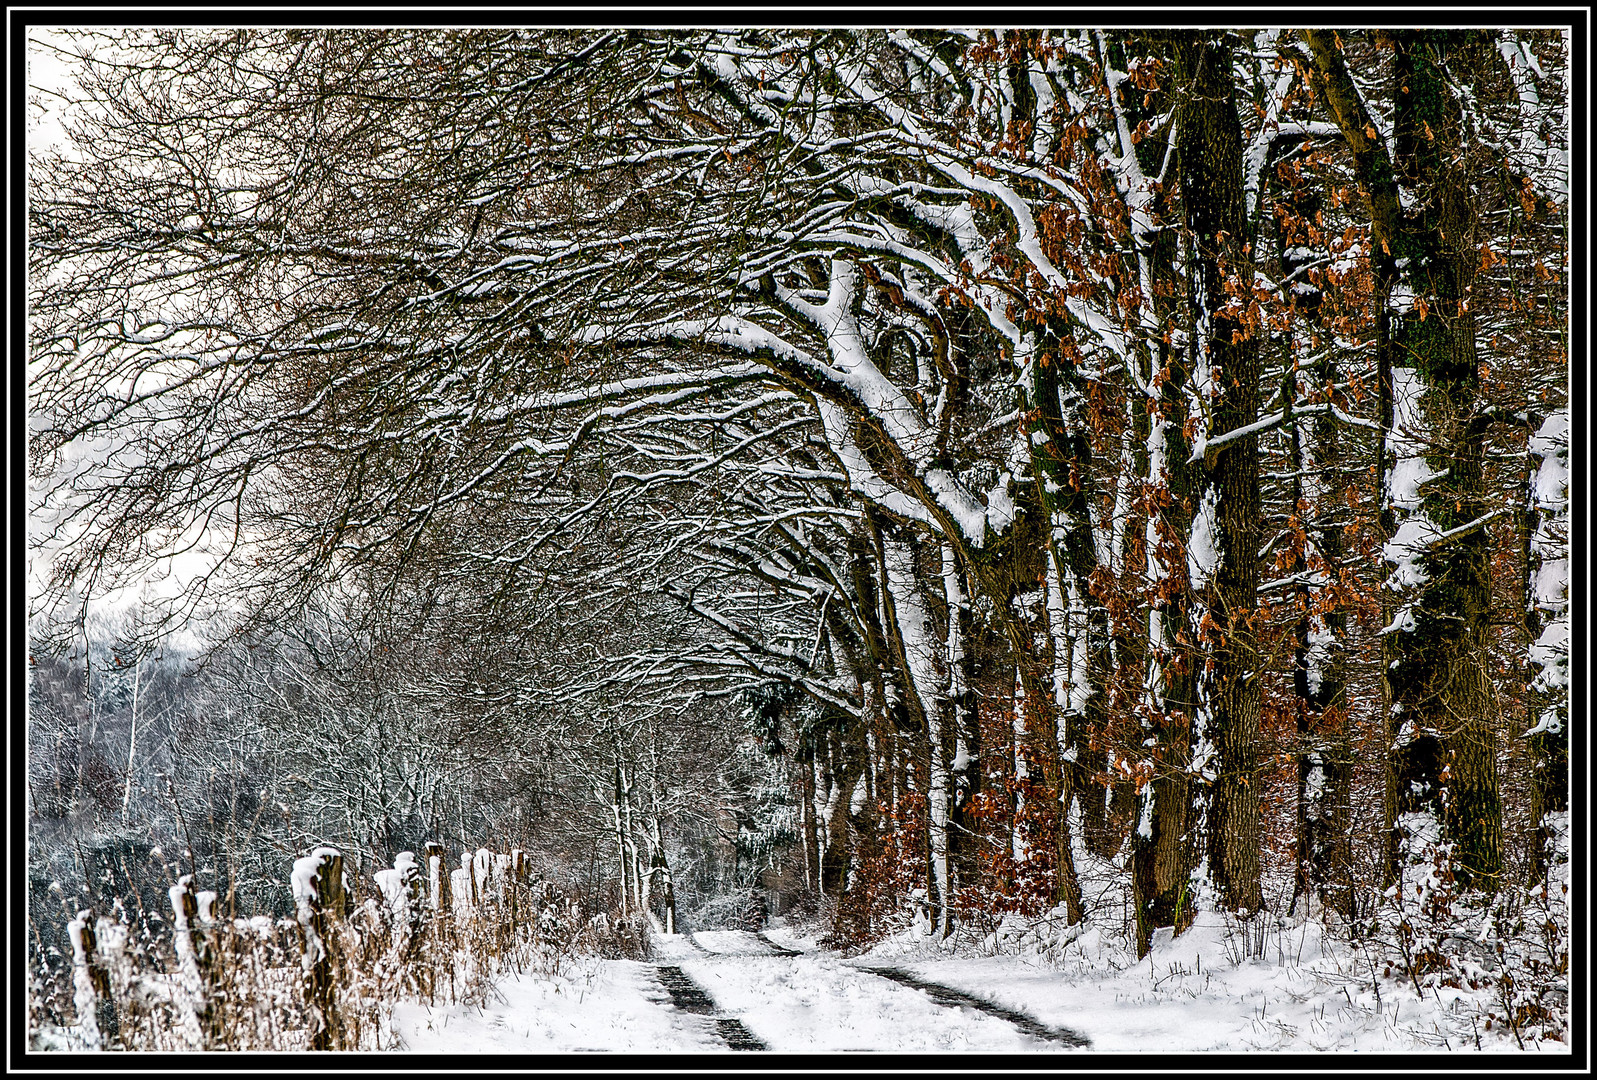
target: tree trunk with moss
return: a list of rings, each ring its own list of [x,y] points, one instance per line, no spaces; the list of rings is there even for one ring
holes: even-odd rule
[[[1171,345],[1158,345],[1155,370],[1167,376],[1158,382],[1158,396],[1150,401],[1146,487],[1150,504],[1145,537],[1146,587],[1149,595],[1144,696],[1141,706],[1142,764],[1131,843],[1131,867],[1139,956],[1147,951],[1154,928],[1170,926],[1182,930],[1192,919],[1186,891],[1195,855],[1189,834],[1192,788],[1189,777],[1195,673],[1187,622],[1188,602],[1181,540],[1187,533],[1193,470],[1186,463],[1188,451],[1180,419],[1180,393],[1186,377]],[[1174,248],[1173,233],[1166,232],[1158,254]]]
[[[1141,683],[1132,690],[1140,744],[1130,752],[1136,790],[1131,805],[1130,855],[1134,919],[1139,955],[1146,954],[1155,928],[1186,928],[1193,912],[1187,888],[1197,856],[1189,828],[1192,805],[1191,762],[1195,672],[1188,623],[1189,594],[1184,557],[1195,480],[1185,428],[1184,392],[1189,376],[1177,342],[1181,252],[1171,193],[1176,184],[1159,180],[1148,184],[1147,226],[1133,230],[1125,273],[1139,280],[1151,325],[1138,342],[1133,360],[1140,368],[1140,393],[1131,406],[1138,493],[1127,521],[1141,523],[1142,603],[1137,607],[1139,633],[1116,644],[1122,663],[1138,662],[1140,670],[1125,681]],[[1128,133],[1172,108],[1176,87],[1167,79],[1156,90],[1127,89],[1123,80],[1114,92],[1123,129],[1119,150],[1134,157],[1143,178],[1160,177],[1165,152],[1160,140],[1128,138]],[[1135,51],[1143,55],[1168,56],[1172,32],[1151,32],[1135,40]],[[1112,41],[1106,43],[1106,66],[1130,69],[1130,46]]]
[[[1074,868],[1070,815],[1071,801],[1078,801],[1084,831],[1105,829],[1103,792],[1082,769],[1085,748],[1107,726],[1105,687],[1109,662],[1107,612],[1090,596],[1090,584],[1099,564],[1086,488],[1093,463],[1085,407],[1088,388],[1067,330],[1058,325],[1044,347],[1026,358],[1030,361],[1030,386],[1025,405],[1032,471],[1045,527],[1042,533],[1043,573],[1052,657],[1052,695],[1048,704],[1056,715],[1054,748],[1058,759],[1059,791],[1057,804],[1056,861],[1060,869],[1058,899],[1066,903],[1073,920],[1081,918],[1080,891]]]
[[[1258,435],[1230,436],[1258,420],[1261,316],[1254,295],[1254,266],[1243,192],[1243,142],[1227,35],[1178,36],[1172,48],[1179,101],[1176,125],[1176,147],[1187,258],[1191,331],[1190,421],[1202,443],[1191,455],[1201,463],[1187,562],[1193,594],[1192,630],[1198,653],[1193,773],[1209,876],[1225,909],[1255,911],[1261,906],[1257,753],[1261,703],[1256,639],[1260,501]]]
[[[1461,158],[1460,110],[1443,64],[1465,32],[1393,32],[1394,132],[1389,150],[1375,129],[1348,75],[1337,34],[1306,31],[1327,101],[1354,154],[1356,173],[1370,204],[1379,314],[1377,336],[1386,441],[1382,452],[1384,557],[1391,569],[1384,592],[1387,621],[1383,651],[1390,752],[1386,808],[1389,831],[1387,876],[1396,881],[1408,864],[1436,862],[1445,843],[1455,885],[1462,889],[1496,890],[1502,865],[1501,804],[1497,789],[1494,705],[1486,661],[1491,587],[1483,463],[1484,423],[1479,413],[1480,377],[1470,293],[1478,255],[1473,194]],[[1410,196],[1407,210],[1399,200],[1400,188]]]

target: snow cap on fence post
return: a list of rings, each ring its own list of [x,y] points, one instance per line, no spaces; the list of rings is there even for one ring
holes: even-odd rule
[[[213,924],[216,920],[215,907],[218,895],[214,890],[201,890],[195,894],[198,921],[202,924]]]
[[[449,875],[445,860],[445,850],[442,844],[435,842],[428,842],[424,847],[425,866],[429,888],[429,901],[434,915],[442,915],[447,913],[450,907],[449,898]]]
[[[402,850],[394,859],[394,868],[376,871],[373,877],[395,923],[410,928],[417,918],[420,904],[422,874],[413,852]]]
[[[338,1019],[334,995],[332,955],[326,938],[331,928],[331,916],[344,913],[343,859],[340,852],[330,847],[318,847],[309,855],[296,860],[291,876],[291,885],[304,938],[303,966],[306,1003],[311,1013],[311,1050],[333,1050],[338,1044]]]
[[[214,1026],[211,952],[209,940],[193,925],[200,918],[201,904],[193,889],[193,875],[183,875],[168,891],[174,914],[174,945],[181,984],[185,992],[181,1011],[182,1017],[181,1029],[185,1040],[192,1049],[210,1049],[218,1034]],[[208,892],[204,907],[207,917],[215,899],[215,892]]]
[[[495,866],[495,860],[494,853],[485,848],[478,848],[472,861],[474,900],[479,901],[487,895]]]
[[[461,862],[461,871],[465,877],[465,890],[461,898],[467,902],[469,908],[475,908],[481,898],[476,876],[473,870],[474,857],[472,852],[467,851],[462,853]]]
[[[322,877],[323,864],[330,860],[337,859],[341,870],[341,853],[336,849],[324,846],[315,848],[310,854],[296,860],[291,875],[291,888],[296,904],[309,903],[317,898],[318,884]]]
[[[74,1005],[77,1013],[81,1035],[87,1050],[100,1050],[114,1044],[117,1034],[117,1019],[108,974],[97,961],[95,932],[89,921],[92,911],[83,908],[67,927],[73,950]]]
[[[394,870],[400,874],[407,890],[415,900],[419,901],[425,875],[414,853],[410,851],[400,851],[394,859]]]

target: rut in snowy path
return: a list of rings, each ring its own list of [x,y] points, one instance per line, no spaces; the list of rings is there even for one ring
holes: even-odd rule
[[[1067,1028],[1052,1028],[1023,1013],[936,983],[930,982],[900,968],[851,965],[844,966],[883,977],[923,993],[938,1005],[945,1007],[965,1007],[1003,1021],[1029,1037],[1074,1048],[1088,1048],[1091,1042],[1087,1037]],[[725,948],[710,949],[692,933],[685,935],[687,943],[699,954],[725,958],[770,955],[798,958],[809,954],[780,945],[763,931],[718,932],[718,945],[734,945],[735,951]],[[760,952],[750,952],[747,947],[757,942]]]
[[[757,939],[767,946],[777,955],[793,957],[804,955],[801,951],[782,946],[770,939],[764,931],[760,931],[755,934]]]
[[[709,1015],[715,1011],[714,1002],[705,991],[684,974],[680,967],[660,964],[656,969],[659,980],[671,997],[673,1006],[684,1011]],[[749,1032],[738,1019],[729,1017],[713,1017],[717,1032],[732,1050],[767,1050],[767,1046]]]
[[[768,951],[772,954],[785,957],[798,957],[806,954],[802,951],[785,947],[770,939],[764,931],[737,931],[735,932],[720,932],[723,936],[752,937],[757,940],[762,948],[753,952],[741,949],[737,951],[729,951],[725,949],[710,949],[697,939],[697,932],[685,934],[686,941],[698,952],[705,955],[722,957],[733,956],[764,955]]]
[[[1026,1034],[1039,1039],[1062,1043],[1074,1048],[1089,1048],[1091,1043],[1088,1038],[1067,1028],[1051,1028],[1023,1013],[975,997],[955,989],[926,981],[911,973],[897,968],[859,966],[858,970],[869,972],[924,992],[939,1004],[954,1007],[961,1006],[968,1007],[1007,1021]]]

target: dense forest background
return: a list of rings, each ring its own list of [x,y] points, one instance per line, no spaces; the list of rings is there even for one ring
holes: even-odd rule
[[[1414,971],[1466,979],[1467,925],[1559,952],[1568,880],[1569,38],[1558,31],[360,31],[279,29],[52,33],[34,47],[69,74],[32,106],[64,135],[29,155],[29,919],[36,978],[62,970],[62,914],[90,902],[148,921],[176,874],[191,873],[239,913],[287,911],[286,864],[319,843],[375,867],[425,843],[518,845],[591,909],[716,926],[752,888],[856,945],[917,922],[932,935],[986,930],[1004,913],[1115,926],[1138,946],[1205,911],[1310,915],[1400,951]],[[1083,893],[1088,860],[1115,886]]]

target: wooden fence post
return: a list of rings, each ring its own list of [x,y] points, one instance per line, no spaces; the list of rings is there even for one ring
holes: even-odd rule
[[[402,964],[408,965],[418,946],[423,923],[422,873],[413,852],[403,850],[395,856],[393,869],[378,870],[373,875],[387,909],[387,917],[392,930],[392,942],[395,954]]]
[[[397,854],[394,867],[402,875],[407,911],[407,937],[400,958],[401,962],[412,975],[412,981],[416,988],[430,998],[432,993],[431,966],[424,964],[418,964],[426,923],[423,905],[426,877],[414,854],[408,851]]]
[[[508,890],[511,880],[513,857],[509,854],[493,853],[492,858],[491,879],[496,893],[501,903],[507,902],[508,897]]]
[[[519,848],[512,848],[510,855],[510,873],[509,896],[510,920],[513,928],[519,925],[521,916],[520,903],[527,868],[529,864],[524,851]]]
[[[481,902],[481,893],[474,870],[474,853],[468,850],[462,853],[462,869],[466,877],[467,888],[464,898],[468,903],[468,907],[474,919]]]
[[[473,880],[473,903],[481,903],[487,900],[491,894],[491,886],[493,885],[494,853],[485,848],[478,848],[470,864],[470,870]]]
[[[319,847],[308,856],[296,860],[291,881],[302,933],[305,1000],[311,1015],[311,1050],[341,1049],[342,1037],[341,1024],[337,1009],[334,980],[336,968],[332,937],[336,918],[343,914],[345,905],[342,856],[335,848]]]
[[[407,910],[407,923],[410,936],[410,949],[412,953],[420,937],[423,921],[423,897],[425,876],[412,851],[402,851],[396,856],[394,868],[401,874]]]
[[[445,858],[445,849],[441,843],[429,842],[424,847],[430,890],[430,897],[434,920],[434,929],[445,944],[453,940],[452,928],[453,916],[452,905],[451,874]]]
[[[435,915],[443,911],[447,905],[448,881],[444,869],[444,847],[436,842],[427,842],[423,849],[424,864],[427,872],[429,888],[429,904]]]
[[[116,1049],[119,1043],[119,1022],[108,970],[98,954],[96,933],[89,921],[92,912],[84,908],[68,925],[74,956],[74,1000],[85,1045],[91,1050]]]
[[[484,870],[496,902],[495,923],[497,947],[501,954],[507,954],[514,943],[513,855],[480,851],[479,856],[486,854]]]
[[[184,875],[168,890],[174,913],[174,946],[187,1000],[184,1006],[185,1036],[194,1049],[213,1049],[220,1037],[215,965],[215,944],[207,930],[193,925],[200,917],[200,905],[193,888],[192,875]],[[208,893],[204,922],[208,922],[215,893]]]

